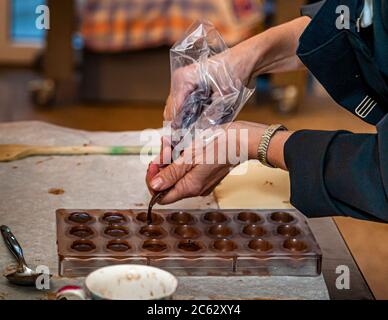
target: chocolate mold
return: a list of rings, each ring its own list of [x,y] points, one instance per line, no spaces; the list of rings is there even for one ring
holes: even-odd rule
[[[143,236],[149,238],[157,239],[164,238],[167,234],[167,232],[161,227],[157,225],[147,225],[140,228],[139,233]]]
[[[127,241],[119,240],[111,240],[113,241],[109,241],[106,247],[109,250],[117,252],[125,252],[129,250],[131,250],[131,246]]]
[[[195,223],[195,218],[189,213],[182,211],[178,211],[180,212],[174,212],[169,215],[168,219],[170,223],[177,225],[187,225]]]
[[[127,221],[127,219],[123,214],[114,212],[107,212],[103,214],[102,221],[107,224],[125,224]]]
[[[124,238],[128,237],[130,233],[128,228],[124,226],[118,225],[112,225],[105,228],[104,233],[106,235],[113,238]]]
[[[292,215],[287,212],[278,211],[276,212],[271,213],[270,218],[271,221],[278,223],[290,223],[295,221],[295,219]]]
[[[68,220],[73,223],[81,224],[85,224],[89,223],[93,221],[93,217],[89,214],[86,212],[73,212],[68,216]]]
[[[82,225],[78,225],[80,226],[74,226],[70,228],[69,233],[72,236],[79,238],[88,238],[94,235],[94,232],[90,227]]]
[[[277,233],[285,237],[295,237],[300,235],[301,234],[301,230],[297,227],[293,225],[288,225],[281,225],[277,227]]]
[[[228,238],[232,236],[233,234],[233,232],[231,228],[225,225],[214,225],[210,227],[209,227],[207,231],[208,235],[214,238]]]
[[[254,224],[261,222],[261,219],[259,215],[253,212],[245,211],[244,212],[240,212],[237,216],[238,221],[245,223]]]
[[[294,252],[306,252],[308,249],[308,245],[302,240],[291,238],[292,239],[288,239],[283,242],[283,247],[288,250]]]
[[[261,237],[265,235],[267,233],[263,226],[251,224],[243,227],[242,232],[245,236],[254,237]]]
[[[163,223],[164,221],[164,220],[159,214],[153,213],[152,214],[152,224],[155,225],[159,225]],[[147,223],[147,212],[142,212],[136,215],[136,220],[142,223]]]
[[[87,240],[77,240],[72,243],[71,248],[76,251],[81,252],[90,252],[96,249],[96,245],[91,241]]]
[[[173,234],[178,237],[180,238],[187,239],[193,239],[198,238],[201,234],[199,230],[196,227],[188,225],[182,225],[175,227],[173,230]]]
[[[256,239],[249,241],[248,246],[250,249],[255,251],[262,252],[267,252],[271,250],[272,250],[273,246],[269,241],[262,239]]]
[[[238,247],[236,243],[232,240],[226,239],[218,239],[220,240],[215,240],[212,245],[214,249],[219,251],[222,252],[228,252],[235,251]]]
[[[227,217],[223,213],[215,211],[211,211],[213,212],[208,212],[203,215],[203,221],[205,221],[207,223],[216,224],[220,224],[224,223],[228,221]]]
[[[143,242],[142,248],[148,251],[157,252],[161,252],[166,251],[168,247],[166,243],[160,240],[154,239],[150,239],[152,240],[147,240]]]
[[[189,239],[189,240],[180,240],[177,246],[180,250],[188,252],[196,252],[205,249],[205,247],[201,242]]]
[[[145,209],[111,210],[58,209],[57,214],[57,238],[59,262],[59,274],[65,276],[84,276],[98,268],[107,265],[128,263],[150,265],[165,269],[179,276],[234,275],[274,275],[315,276],[319,274],[321,269],[321,251],[304,217],[295,210],[201,210],[153,209],[154,224],[147,225]]]

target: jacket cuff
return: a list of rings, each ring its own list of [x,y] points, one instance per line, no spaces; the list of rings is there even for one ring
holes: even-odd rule
[[[326,152],[334,138],[345,131],[323,131],[301,130],[292,134],[285,144],[284,151],[285,162],[290,174],[291,194],[291,204],[308,217],[320,217],[338,215],[343,215],[331,199],[326,189],[324,176]]]

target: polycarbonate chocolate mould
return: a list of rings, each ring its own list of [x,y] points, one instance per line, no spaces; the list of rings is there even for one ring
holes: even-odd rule
[[[165,269],[177,275],[205,276],[210,275],[269,275],[316,276],[321,273],[321,251],[303,215],[294,210],[153,210],[153,223],[148,226],[146,211],[137,209],[131,210],[70,210],[60,209],[56,211],[57,219],[57,238],[59,261],[59,272],[61,276],[83,276],[102,266],[127,263],[151,265]]]

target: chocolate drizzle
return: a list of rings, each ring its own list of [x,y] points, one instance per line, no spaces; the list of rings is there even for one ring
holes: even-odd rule
[[[155,204],[164,196],[167,194],[170,189],[167,189],[167,190],[159,192],[154,194],[151,199],[148,206],[147,217],[147,224],[150,225],[153,223],[152,214],[152,209]]]

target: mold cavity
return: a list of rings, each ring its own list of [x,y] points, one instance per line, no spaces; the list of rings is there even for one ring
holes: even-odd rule
[[[68,219],[73,222],[83,224],[91,221],[92,219],[92,218],[88,213],[84,212],[73,212],[75,213],[71,213]]]
[[[195,252],[200,250],[204,248],[204,247],[201,243],[197,241],[187,240],[183,240],[178,243],[178,248],[184,251],[191,252]]]
[[[88,252],[94,250],[96,247],[94,243],[90,241],[86,240],[76,240],[78,241],[74,241],[71,247],[74,250],[81,252]]]
[[[243,228],[243,233],[251,237],[260,237],[265,235],[266,234],[266,230],[262,227],[257,225],[248,225]]]
[[[254,239],[256,240],[251,240],[248,245],[249,248],[253,250],[261,252],[265,252],[271,250],[273,247],[271,243],[265,240],[261,239]]]
[[[185,239],[191,239],[196,238],[200,236],[200,233],[198,229],[194,227],[186,225],[180,225],[182,226],[178,226],[174,229],[173,233],[178,236]]]
[[[223,223],[227,221],[227,218],[223,213],[219,212],[209,212],[204,215],[204,220],[210,223],[219,223],[217,224]]]
[[[228,227],[224,225],[212,225],[208,230],[209,235],[210,235],[217,238],[225,238],[230,237],[233,233],[233,231]]]
[[[131,249],[131,246],[127,243],[129,242],[124,241],[112,240],[107,245],[107,249],[118,252],[123,252],[127,251]]]
[[[238,215],[238,220],[242,222],[247,223],[254,224],[260,222],[261,220],[260,216],[257,214],[256,213],[247,211],[248,212],[240,212]]]
[[[176,212],[172,213],[169,217],[170,222],[177,225],[186,225],[194,223],[194,218],[190,213],[179,211],[181,212]]]
[[[286,212],[273,212],[270,217],[272,221],[274,221],[280,223],[289,223],[293,221],[294,221],[294,217],[288,213]]]
[[[161,252],[166,250],[167,249],[167,245],[162,241],[154,239],[150,240],[145,240],[142,246],[143,249],[153,252]]]
[[[152,213],[152,225],[159,225],[163,223],[164,219],[159,215],[155,213]],[[147,212],[140,212],[136,217],[137,220],[143,223],[147,223]]]
[[[142,235],[149,238],[161,238],[165,236],[166,235],[166,231],[161,227],[156,225],[146,225],[141,228],[139,232]]]
[[[223,252],[229,252],[233,251],[237,249],[237,246],[235,242],[231,240],[225,239],[222,239],[214,241],[213,246],[216,250]]]
[[[108,226],[104,231],[105,234],[112,237],[117,238],[123,238],[129,235],[129,229],[123,226]]]
[[[301,233],[300,229],[294,226],[290,225],[282,225],[277,228],[277,233],[283,236],[289,237],[293,237],[297,236]]]
[[[126,218],[123,214],[111,212],[106,212],[103,216],[102,220],[107,223],[110,224],[122,224],[126,222]]]
[[[300,252],[307,251],[308,247],[306,243],[304,241],[296,239],[288,239],[284,241],[283,246],[285,248],[291,251],[296,252]]]
[[[94,233],[92,229],[86,226],[75,226],[70,229],[69,233],[74,236],[81,238],[86,238],[92,236]]]

